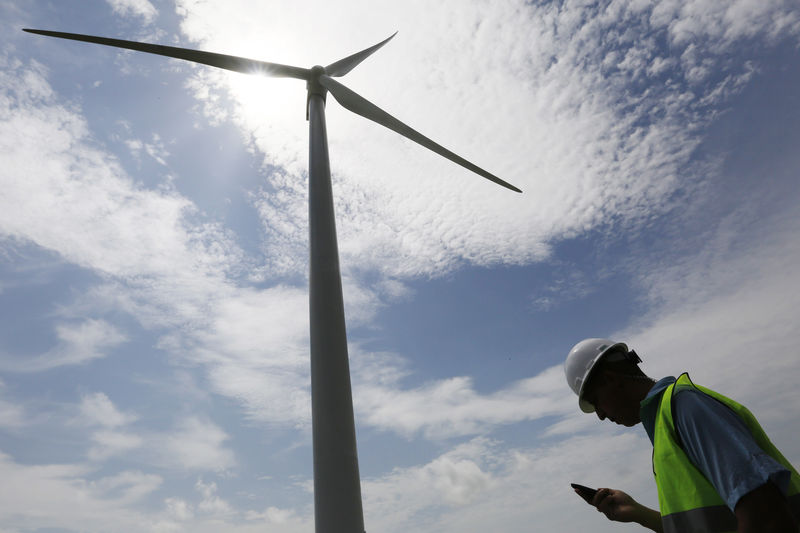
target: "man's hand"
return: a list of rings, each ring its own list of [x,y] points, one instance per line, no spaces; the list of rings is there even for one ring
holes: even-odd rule
[[[641,525],[659,533],[663,531],[661,521],[661,517],[659,512],[644,506],[635,501],[632,497],[622,491],[606,488],[600,488],[591,503],[610,520],[622,522],[635,522]]]

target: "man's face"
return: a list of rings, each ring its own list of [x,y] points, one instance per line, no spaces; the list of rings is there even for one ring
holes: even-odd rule
[[[629,381],[619,374],[604,370],[602,376],[597,376],[587,383],[583,398],[594,405],[598,419],[603,420],[608,419],[613,422],[628,427],[632,427],[640,422],[639,407],[639,402],[632,394]]]

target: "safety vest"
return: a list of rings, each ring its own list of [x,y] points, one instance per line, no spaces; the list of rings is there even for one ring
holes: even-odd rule
[[[794,516],[800,518],[800,477],[797,472],[771,442],[755,418],[747,408],[720,394],[692,383],[688,374],[684,373],[672,384],[666,388],[662,396],[656,417],[653,454],[653,468],[657,486],[664,533],[714,533],[737,532],[737,521],[735,515],[727,506],[709,481],[691,462],[681,447],[672,414],[672,400],[674,392],[688,388],[698,390],[718,400],[733,410],[746,425],[760,447],[792,473],[787,494]]]

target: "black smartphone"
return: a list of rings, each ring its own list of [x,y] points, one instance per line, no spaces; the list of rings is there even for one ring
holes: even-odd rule
[[[598,491],[598,490],[589,487],[574,483],[571,483],[571,485],[577,492],[586,502],[591,504],[593,498]]]

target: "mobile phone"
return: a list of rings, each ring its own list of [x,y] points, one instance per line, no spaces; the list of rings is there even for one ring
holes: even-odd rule
[[[571,483],[571,485],[577,492],[586,502],[591,504],[593,498],[598,491],[599,490],[575,483]]]

